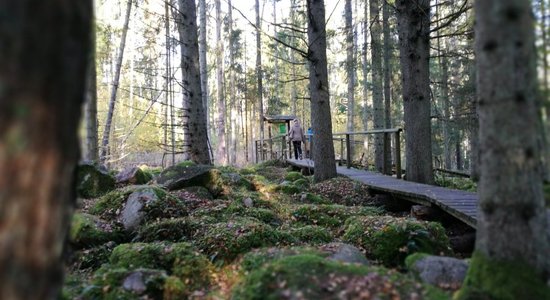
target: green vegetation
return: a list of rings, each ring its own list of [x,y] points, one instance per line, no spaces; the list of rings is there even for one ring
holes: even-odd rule
[[[191,186],[168,192],[164,187],[151,185],[128,186],[117,189],[90,203],[84,211],[75,215],[71,229],[71,244],[74,250],[63,294],[64,299],[185,299],[197,294],[209,298],[262,299],[295,298],[334,298],[344,295],[349,298],[372,297],[391,299],[390,295],[406,298],[413,293],[422,299],[448,299],[448,295],[432,287],[427,287],[415,281],[415,277],[400,274],[378,266],[369,267],[331,260],[331,256],[355,255],[369,263],[360,252],[351,254],[334,246],[343,240],[364,250],[368,258],[379,261],[386,266],[402,268],[406,255],[417,252],[448,253],[448,240],[442,227],[438,224],[385,216],[381,208],[364,205],[372,203],[364,186],[343,178],[338,178],[317,184],[311,184],[311,178],[272,163],[267,163],[240,170],[229,167],[203,169],[209,174],[216,174],[215,184],[219,198],[212,197],[212,186],[198,181]],[[144,192],[142,213],[143,219],[130,235],[121,231],[121,212],[126,210],[128,198],[135,192]],[[184,164],[176,168],[197,168],[192,164]],[[163,176],[170,172],[168,168],[162,172]]]
[[[353,219],[347,222],[343,240],[364,249],[369,257],[379,260],[385,265],[393,267],[403,265],[407,255],[417,252],[433,254],[445,254],[450,252],[449,240],[444,229],[440,224],[433,222],[424,222],[411,219],[384,216],[372,217],[368,216]]]
[[[107,172],[101,171],[98,165],[92,164],[80,164],[77,169],[77,184],[76,189],[79,196],[85,198],[95,198],[101,196],[110,191],[114,189],[115,185],[115,178]]]
[[[477,192],[477,183],[473,181],[469,178],[453,177],[437,175],[435,177],[435,181],[437,185],[448,188],[461,190],[473,192]]]
[[[543,279],[543,275],[539,274],[525,263],[521,261],[516,262],[492,260],[480,252],[475,252],[472,257],[469,270],[463,286],[455,299],[500,299],[504,300],[523,299],[550,299],[550,288]]]

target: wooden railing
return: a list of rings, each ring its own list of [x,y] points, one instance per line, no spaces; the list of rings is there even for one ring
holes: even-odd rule
[[[392,134],[395,145],[394,149],[395,167],[396,178],[402,178],[401,157],[401,128],[392,128],[386,129],[352,132],[345,132],[333,133],[333,141],[340,141],[340,156],[342,161],[345,152],[345,159],[347,167],[350,168],[352,163],[352,153],[347,149],[351,149],[352,137],[358,135],[369,135],[384,134],[383,147],[384,151],[391,151],[391,146],[386,144],[391,142],[390,138]],[[290,154],[291,144],[284,135],[263,140],[263,145],[260,140],[255,140],[256,162],[270,159],[286,159],[292,156]],[[385,169],[388,164],[387,159],[391,159],[390,153],[384,153],[384,167],[383,173],[388,174],[390,170]],[[311,151],[314,140],[312,135],[305,135],[311,141],[309,147]],[[304,153],[305,156],[305,148]]]

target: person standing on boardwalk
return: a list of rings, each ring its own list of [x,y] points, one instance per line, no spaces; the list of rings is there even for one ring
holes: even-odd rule
[[[302,152],[301,143],[304,142],[305,144],[305,137],[303,129],[300,125],[300,123],[298,119],[294,119],[288,135],[289,138],[292,142],[294,150],[294,155],[295,159],[302,159]]]

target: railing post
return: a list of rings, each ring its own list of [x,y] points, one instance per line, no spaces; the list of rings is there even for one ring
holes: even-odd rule
[[[401,161],[400,146],[401,148],[400,139],[400,130],[399,130],[395,132],[395,155],[396,173],[396,177],[397,179],[401,179]]]
[[[340,139],[340,155],[339,166],[343,165],[342,164],[342,163],[344,156],[344,139],[340,138],[339,141]]]
[[[389,137],[389,133],[385,132],[384,133],[384,140],[382,146],[383,148],[384,146],[384,156],[383,154],[384,160],[382,170],[382,171],[384,174],[385,175],[391,174],[391,166],[389,171],[388,169],[388,161],[390,156],[390,152],[388,150]]]
[[[254,141],[255,159],[255,162],[258,163],[259,161],[258,145],[258,141],[256,141],[258,140]]]
[[[286,161],[287,157],[287,154],[285,150],[286,150],[286,140],[284,135],[282,136],[281,145],[281,151],[283,155],[283,157]]]
[[[347,168],[349,169],[351,166],[351,153],[350,148],[351,150],[350,134],[348,133],[346,133],[346,152]]]

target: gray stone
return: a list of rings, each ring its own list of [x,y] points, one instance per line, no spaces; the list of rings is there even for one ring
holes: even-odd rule
[[[159,200],[154,190],[150,188],[135,191],[129,196],[127,201],[121,213],[120,220],[126,230],[130,231],[134,231],[140,225],[143,220],[145,216],[143,209],[145,206]]]
[[[136,167],[131,167],[133,168],[128,168],[117,174],[115,178],[117,183],[130,184],[144,184],[148,182],[150,180],[140,168]]]
[[[365,256],[359,249],[352,245],[343,243],[331,243],[321,247],[321,250],[331,253],[327,258],[328,259],[341,262],[354,264],[369,265],[370,263]]]
[[[215,169],[211,166],[201,165],[194,165],[192,166],[174,166],[164,170],[157,179],[157,183],[169,190],[177,190],[193,186],[201,186],[207,188],[210,193],[215,197],[216,197],[223,192],[223,186],[219,170]]]
[[[250,197],[246,197],[248,198],[243,199],[243,203],[245,207],[252,207],[254,206],[253,201]]]
[[[123,287],[124,289],[132,292],[139,295],[146,291],[146,286],[144,282],[143,273],[138,271],[132,273],[125,278],[123,283]]]
[[[460,288],[467,272],[468,267],[468,263],[463,260],[450,257],[432,256],[428,255],[417,260],[411,265],[409,266],[409,270],[423,282],[447,289],[456,289]]]

